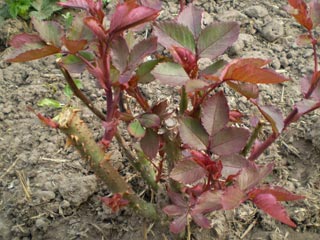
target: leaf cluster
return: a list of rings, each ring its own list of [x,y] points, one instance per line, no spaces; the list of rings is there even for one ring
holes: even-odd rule
[[[271,60],[256,58],[235,59],[229,62],[221,60],[221,55],[237,40],[240,30],[239,24],[235,22],[216,22],[202,28],[202,19],[203,11],[191,4],[183,8],[176,19],[154,23],[152,35],[141,40],[138,34],[142,27],[155,21],[161,8],[161,1],[142,0],[138,1],[131,0],[118,4],[109,16],[102,10],[103,2],[90,0],[70,0],[58,3],[63,7],[81,9],[69,26],[65,27],[54,21],[40,21],[34,18],[32,22],[38,34],[21,34],[14,37],[10,43],[14,50],[7,60],[11,62],[23,62],[41,58],[58,53],[57,63],[69,85],[70,89],[65,89],[66,94],[71,97],[70,88],[101,120],[105,132],[100,142],[107,150],[114,136],[122,146],[133,165],[148,185],[155,191],[160,187],[166,187],[171,203],[162,209],[170,217],[174,218],[169,229],[174,233],[182,232],[192,219],[199,227],[210,228],[212,224],[206,215],[213,211],[234,209],[246,201],[250,201],[272,217],[292,227],[297,226],[289,217],[280,202],[303,199],[303,196],[293,194],[279,186],[263,183],[265,177],[272,172],[274,164],[260,165],[255,161],[266,148],[270,146],[291,123],[296,121],[303,115],[320,107],[319,88],[319,72],[317,68],[317,40],[314,36],[313,32],[319,23],[320,6],[318,1],[311,1],[308,6],[301,0],[290,0],[288,10],[309,33],[298,38],[312,44],[315,58],[315,67],[313,75],[302,79],[302,100],[293,106],[292,112],[285,118],[278,106],[262,105],[259,100],[259,84],[277,84],[290,80],[267,67]],[[106,102],[106,116],[93,107],[91,102],[83,95],[71,74],[87,71],[95,77],[98,87],[104,91]],[[159,100],[151,103],[141,91],[140,86],[154,81],[174,88],[180,96],[179,105],[171,104],[166,100]],[[224,88],[229,88],[245,98],[260,114],[245,115],[238,109],[231,109]],[[121,199],[127,194],[115,192],[113,198],[103,198],[104,203],[116,210],[128,204],[127,199]],[[127,125],[127,132],[131,135],[133,153],[125,144],[118,129],[120,121]],[[260,139],[259,131],[269,126],[271,134],[265,139]],[[212,64],[203,69],[198,64],[203,57],[211,60]],[[170,53],[170,57],[157,51],[160,44]],[[58,126],[42,116],[42,120],[51,126]],[[60,105],[55,102],[45,101],[41,105]],[[177,124],[172,126],[169,121],[175,120]],[[132,107],[131,98],[135,103]]]

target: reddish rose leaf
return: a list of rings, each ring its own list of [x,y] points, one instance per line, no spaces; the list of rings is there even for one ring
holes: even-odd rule
[[[120,208],[122,208],[128,205],[129,203],[129,201],[123,198],[121,194],[117,193],[110,197],[101,197],[102,202],[106,205],[111,208],[113,212],[116,212],[120,210]]]
[[[234,175],[242,171],[240,170],[249,166],[250,162],[242,156],[237,154],[233,154],[235,155],[225,156],[223,156],[218,159],[221,160],[221,161],[223,165],[222,174],[222,176],[226,178],[230,175]]]
[[[118,36],[112,41],[111,48],[112,64],[122,73],[126,70],[128,62],[129,53],[129,49],[125,39],[121,36]]]
[[[29,44],[24,44],[24,46],[14,50],[10,55],[6,57],[6,61],[11,62],[24,62],[42,58],[51,55],[55,54],[60,52],[60,48],[56,48],[55,46],[51,45],[46,45],[39,43],[30,43],[32,44],[27,43]]]
[[[157,133],[153,130],[147,127],[145,136],[142,138],[140,142],[141,148],[146,155],[151,159],[155,158],[159,150],[160,142],[160,138]]]
[[[63,7],[67,7],[78,8],[86,10],[89,10],[89,6],[90,2],[94,2],[91,0],[68,0],[64,2],[60,2],[57,4]]]
[[[239,82],[233,81],[227,81],[227,84],[233,89],[242,95],[249,99],[251,98],[255,99],[258,98],[259,94],[259,89],[257,85],[252,83]]]
[[[214,95],[206,99],[206,100],[202,105],[201,120],[204,127],[209,135],[209,136],[213,136],[222,129],[224,128],[229,121],[229,109],[226,97],[222,91],[220,91]]]
[[[262,194],[269,194],[273,195],[276,199],[278,201],[291,201],[300,200],[306,198],[303,196],[294,194],[285,189],[281,187],[275,186],[271,186],[265,185],[253,190],[248,193],[249,197],[249,198],[254,199],[257,195]]]
[[[176,205],[169,205],[165,206],[162,210],[169,216],[179,216],[185,213],[186,212],[186,208],[184,207],[180,207]]]
[[[309,17],[307,4],[302,0],[288,0],[288,2],[290,5],[291,6],[287,7],[287,10],[297,21],[298,22],[307,29],[310,30],[311,30],[313,26],[311,18]]]
[[[299,35],[296,39],[296,42],[298,46],[307,46],[312,44],[312,39],[309,34],[303,34]]]
[[[312,79],[312,75],[311,74],[303,77],[300,81],[301,86],[301,90],[304,96],[308,93],[309,89],[311,86]],[[310,97],[312,99],[316,99],[314,100],[320,101],[320,80],[319,82],[320,76],[320,72],[319,70],[316,74],[317,81],[318,81],[316,86]]]
[[[222,209],[222,204],[221,200],[222,194],[224,192],[220,191],[216,190],[217,191],[207,191],[201,194],[198,199],[196,204],[192,210],[193,213],[196,214],[203,213],[201,214],[207,213],[213,211]]]
[[[59,23],[51,21],[41,21],[35,18],[32,18],[32,22],[41,39],[48,45],[52,45],[56,47],[61,47],[61,39],[63,35],[63,29],[61,25]]]
[[[238,59],[233,61],[223,70],[221,75],[223,80],[227,81],[228,80],[233,80],[242,82],[253,83],[260,83],[269,84],[280,83],[288,80],[288,79],[270,69],[262,69],[261,67],[267,64],[270,61],[259,59],[250,58],[248,59]]]
[[[170,225],[170,230],[171,232],[176,234],[182,232],[185,228],[187,224],[187,219],[188,213],[186,213],[182,215],[174,220]]]
[[[241,190],[246,191],[251,189],[257,185],[268,175],[272,172],[274,165],[275,164],[271,163],[265,166],[260,167],[255,164],[251,162],[250,163],[249,167],[243,168],[240,173],[236,178],[237,183],[238,183]]]
[[[34,34],[23,33],[21,34],[15,35],[10,41],[9,43],[12,47],[17,48],[23,47],[23,45],[30,43],[42,43],[43,41],[39,36]]]
[[[136,44],[130,52],[130,54],[128,62],[128,66],[130,69],[134,69],[135,68],[142,62],[145,57],[151,54],[156,51],[157,47],[157,39],[156,37],[152,37],[143,40]]]
[[[87,44],[87,40],[71,40],[65,38],[65,37],[61,39],[63,40],[62,41],[65,46],[71,54],[75,54],[84,49]]]
[[[180,86],[185,85],[188,80],[189,80],[189,76],[188,75],[183,68],[183,67],[178,64],[169,62],[165,62],[167,63],[161,63],[156,66],[152,71],[153,76],[162,83],[171,86]]]
[[[174,45],[171,49],[171,53],[175,61],[181,65],[190,76],[193,70],[194,71],[197,67],[197,60],[195,55],[189,50],[185,48],[179,47],[174,47]]]
[[[156,25],[154,29],[155,33],[155,34],[158,38],[158,42],[166,48],[169,49],[176,47],[186,48],[192,52],[193,53],[195,53],[195,41],[192,32],[185,26],[181,24],[174,22],[161,22]]]
[[[183,160],[178,162],[172,171],[171,170],[170,177],[174,180],[184,184],[193,184],[205,177],[206,174],[206,170],[195,162],[191,160]]]
[[[180,126],[179,127],[179,131],[182,142],[197,150],[203,150],[207,149],[208,143],[208,135],[207,133],[199,121],[190,117],[186,117],[179,119]]]
[[[188,206],[186,202],[181,193],[177,193],[170,190],[168,190],[167,193],[170,199],[173,204],[186,209]]]
[[[203,90],[201,89],[205,90],[208,86],[209,84],[207,82],[197,79],[193,79],[188,81],[187,82],[185,86],[186,92],[189,93],[196,91]]]
[[[185,8],[183,10],[179,15],[177,19],[177,22],[184,25],[188,27],[191,32],[192,32],[194,37],[197,39],[201,31],[201,22],[203,10],[196,8],[192,3]]]
[[[210,137],[210,147],[211,151],[220,156],[231,155],[235,153],[239,153],[245,146],[250,135],[249,131],[243,128],[229,127],[223,129],[213,136]]]
[[[161,10],[162,4],[160,0],[139,0],[140,4],[146,7],[152,8],[157,10]]]
[[[320,23],[320,4],[318,0],[314,0],[309,3],[310,11],[309,9],[310,13],[310,16],[313,24],[313,28],[316,28]]]
[[[151,114],[147,113],[142,115],[137,119],[140,121],[141,125],[147,128],[161,127],[160,126],[160,119],[158,115],[154,114]]]
[[[113,15],[112,15],[110,23],[110,28],[109,30],[110,34],[115,34],[123,32],[123,31],[136,26],[142,24],[146,22],[152,21],[156,19],[158,15],[159,11],[155,9],[150,8],[143,6],[138,5],[135,1],[128,1],[122,4],[118,4]]]
[[[101,41],[105,41],[107,37],[106,31],[104,29],[101,23],[94,17],[87,17],[83,20],[84,22],[84,23]]]
[[[203,58],[207,58],[214,59],[221,55],[229,47],[237,40],[239,34],[240,28],[239,24],[235,22],[221,22],[219,23],[214,23],[208,26],[204,29],[200,33],[197,43],[197,51],[198,49],[197,55]]]
[[[282,205],[277,201],[276,197],[271,194],[258,194],[253,200],[254,204],[268,214],[274,218],[292,227],[296,227],[296,225],[289,217],[286,211]]]
[[[247,196],[244,191],[241,190],[238,185],[234,185],[225,189],[222,196],[221,201],[222,205],[224,210],[228,210],[233,209],[239,206],[242,202],[246,200],[246,196]]]
[[[278,134],[281,133],[284,127],[284,120],[282,114],[280,110],[272,106],[261,106],[257,105],[257,106],[261,113],[271,125],[274,133]]]
[[[211,221],[207,220],[209,219],[207,218],[202,214],[193,214],[193,212],[191,212],[191,215],[194,222],[199,226],[203,228],[207,229],[211,228]]]

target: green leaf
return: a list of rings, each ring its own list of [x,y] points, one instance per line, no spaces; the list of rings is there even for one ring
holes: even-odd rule
[[[178,64],[169,62],[165,63],[161,63],[157,65],[151,73],[155,76],[154,77],[162,83],[171,86],[181,86],[185,84],[189,79],[188,75],[183,68],[183,67]]]
[[[219,60],[215,62],[207,67],[203,70],[202,69],[201,74],[209,75],[213,75],[218,73],[222,68],[223,67],[228,63],[224,60]]]
[[[223,22],[219,23],[214,23],[208,26],[201,31],[198,41],[197,45],[198,53],[197,53],[200,57],[214,59],[223,54],[225,50],[233,44],[237,39],[239,34],[240,28],[238,23],[234,22]]]
[[[37,103],[38,106],[43,107],[59,108],[63,107],[61,106],[63,105],[59,102],[53,99],[47,98],[45,98],[41,100]]]
[[[128,130],[131,135],[137,138],[141,138],[145,136],[146,130],[145,130],[137,119],[133,120],[128,126]]]
[[[159,127],[160,125],[160,119],[158,115],[154,114],[149,114],[147,113],[142,115],[137,119],[140,121],[141,125],[147,128]]]
[[[138,78],[138,82],[144,84],[150,83],[151,82],[155,79],[151,72],[159,62],[159,60],[151,60],[143,63],[137,68],[136,73],[136,77]]]
[[[155,34],[158,38],[158,42],[162,45],[168,49],[170,49],[173,47],[183,47],[187,48],[194,53],[195,53],[195,43],[193,35],[191,31],[185,26],[181,24],[174,22],[163,22],[156,25],[155,30]]]
[[[58,5],[57,4],[57,0],[34,0],[31,4],[34,9],[35,7],[36,11],[34,11],[30,12],[30,15],[37,18],[37,19],[42,20],[47,19],[52,16],[53,13],[62,9],[63,8]]]
[[[56,47],[61,47],[61,40],[63,33],[63,29],[61,25],[56,22],[50,21],[41,21],[33,17],[32,22],[35,28],[39,34],[41,38],[45,41],[47,45],[52,45]]]
[[[183,10],[179,15],[177,20],[178,22],[179,23],[184,25],[188,27],[189,29],[193,34],[196,39],[198,37],[201,30],[201,22],[203,10],[196,8],[192,3],[185,8]]]
[[[207,149],[208,143],[209,145],[208,135],[206,131],[201,124],[199,120],[189,117],[185,117],[178,120],[180,124],[179,128],[180,136],[183,143],[188,145],[192,148],[196,149],[197,150],[203,150]]]
[[[68,54],[70,55],[65,56],[61,58],[61,62],[63,65],[69,72],[74,73],[79,73],[83,72],[86,68],[86,66],[81,59],[74,55]],[[85,59],[89,61],[93,61],[95,56],[94,55],[93,53],[89,52],[81,51],[83,52],[79,52]]]
[[[69,84],[68,84],[64,87],[64,91],[63,89],[65,95],[69,98],[71,98],[73,96],[73,92],[72,89],[71,89]],[[77,79],[75,79],[74,82],[78,89],[82,89],[83,87],[81,80]]]

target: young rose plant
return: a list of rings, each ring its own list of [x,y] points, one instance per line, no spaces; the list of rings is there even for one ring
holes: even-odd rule
[[[303,115],[320,107],[319,86],[317,63],[317,40],[312,33],[320,21],[320,7],[318,1],[309,2],[309,7],[302,1],[289,0],[289,11],[308,32],[298,38],[299,42],[312,44],[314,52],[315,73],[302,79],[303,100],[295,104],[291,113],[285,118],[276,106],[262,105],[259,101],[259,84],[275,84],[290,80],[265,67],[271,61],[257,58],[236,59],[228,63],[218,58],[237,40],[240,29],[237,22],[217,22],[202,28],[202,10],[190,5],[181,4],[181,12],[176,19],[154,23],[151,37],[137,41],[134,31],[155,20],[161,9],[161,1],[132,0],[119,3],[109,16],[104,12],[101,0],[69,0],[58,4],[64,7],[80,9],[69,28],[65,28],[57,22],[31,19],[37,34],[19,34],[10,41],[13,51],[7,60],[11,62],[24,62],[60,53],[57,63],[74,94],[85,103],[102,122],[105,133],[100,142],[95,142],[88,128],[80,118],[77,109],[65,107],[54,120],[37,113],[39,119],[51,127],[57,128],[64,132],[85,159],[89,161],[97,176],[106,183],[115,196],[108,198],[103,196],[102,201],[114,210],[129,205],[143,216],[154,220],[163,217],[155,204],[147,202],[136,195],[131,187],[110,164],[108,149],[114,136],[127,157],[149,187],[156,192],[160,188],[165,188],[171,201],[163,210],[168,216],[175,218],[170,225],[171,232],[178,233],[183,231],[191,218],[199,227],[210,228],[212,224],[205,214],[218,210],[227,210],[236,208],[245,201],[251,201],[258,207],[274,218],[293,227],[297,226],[289,217],[280,202],[303,199],[303,196],[293,194],[280,187],[262,183],[263,179],[273,171],[273,163],[258,165],[255,161],[279,136],[291,123],[296,121]],[[103,89],[106,97],[106,115],[96,108],[77,86],[71,75],[87,70],[95,77],[99,88]],[[180,96],[179,106],[169,106],[168,100],[151,103],[140,90],[140,85],[155,81],[175,88]],[[261,112],[261,117],[244,115],[237,109],[230,109],[222,87],[229,87],[244,97]],[[259,140],[258,135],[262,126],[260,117],[269,122],[273,133],[264,140]],[[139,148],[124,142],[119,125],[123,121],[127,126],[127,131],[132,137],[132,143],[139,142]],[[214,62],[203,70],[198,66],[201,58],[208,58]],[[157,52],[159,43],[171,53],[169,57]],[[179,124],[175,127],[168,126],[168,118],[175,118]],[[132,106],[125,101],[129,97],[135,99],[136,106]],[[251,124],[246,124],[245,117],[252,118]],[[133,113],[133,107],[136,111],[138,105],[140,113]]]

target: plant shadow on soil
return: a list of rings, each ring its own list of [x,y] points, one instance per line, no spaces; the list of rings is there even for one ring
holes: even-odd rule
[[[51,109],[37,109],[37,102],[45,97],[51,97],[61,101],[66,101],[61,91],[64,87],[62,74],[54,67],[54,57],[24,64],[10,64],[0,61],[0,217],[0,239],[49,239],[109,239],[116,240],[155,239],[174,239],[167,228],[158,223],[146,222],[128,210],[123,210],[115,214],[101,204],[99,197],[109,194],[108,189],[100,183],[75,151],[65,147],[65,140],[63,135],[40,124],[34,115],[26,109],[28,105],[50,116],[55,116]],[[306,200],[286,204],[289,214],[299,227],[295,230],[277,222],[258,211],[251,205],[245,204],[235,211],[219,212],[213,216],[213,229],[209,231],[194,231],[192,239],[267,239],[276,240],[280,239],[297,240],[320,239],[320,176],[320,128],[319,112],[309,115],[293,126],[258,161],[262,163],[275,161],[276,165],[274,173],[268,180],[289,190],[307,196]],[[272,66],[278,71],[288,75],[293,80],[280,86],[266,86],[261,89],[261,100],[266,104],[277,104],[284,112],[288,112],[294,100],[299,98],[298,78],[310,70],[309,64],[312,60],[309,48],[299,48],[294,45],[294,37],[301,31],[290,17],[283,10],[280,1],[255,1],[255,7],[250,0],[243,1],[225,1],[221,4],[210,1],[195,1],[211,14],[204,14],[206,24],[215,20],[235,20],[241,22],[241,34],[239,39],[224,57],[261,57],[273,59]],[[116,146],[113,149],[113,162],[126,179],[133,184],[137,192],[148,193]],[[11,20],[0,26],[1,49],[5,49],[7,41],[12,34],[23,31],[25,24],[17,20]],[[97,107],[103,108],[103,100],[101,92],[96,90],[88,74],[83,74],[84,90],[95,103]],[[151,98],[160,97],[173,101],[177,97],[163,86],[155,86],[144,90]],[[97,128],[99,121],[85,108],[81,114],[95,132],[97,141],[102,134],[102,129]],[[226,90],[232,105],[245,113],[249,111],[245,101],[229,90]],[[166,18],[177,13],[177,3],[170,1],[164,3],[164,12],[161,17]],[[280,28],[274,36],[265,28],[275,20],[281,24],[273,26]],[[80,107],[81,103],[75,100],[73,104]]]

